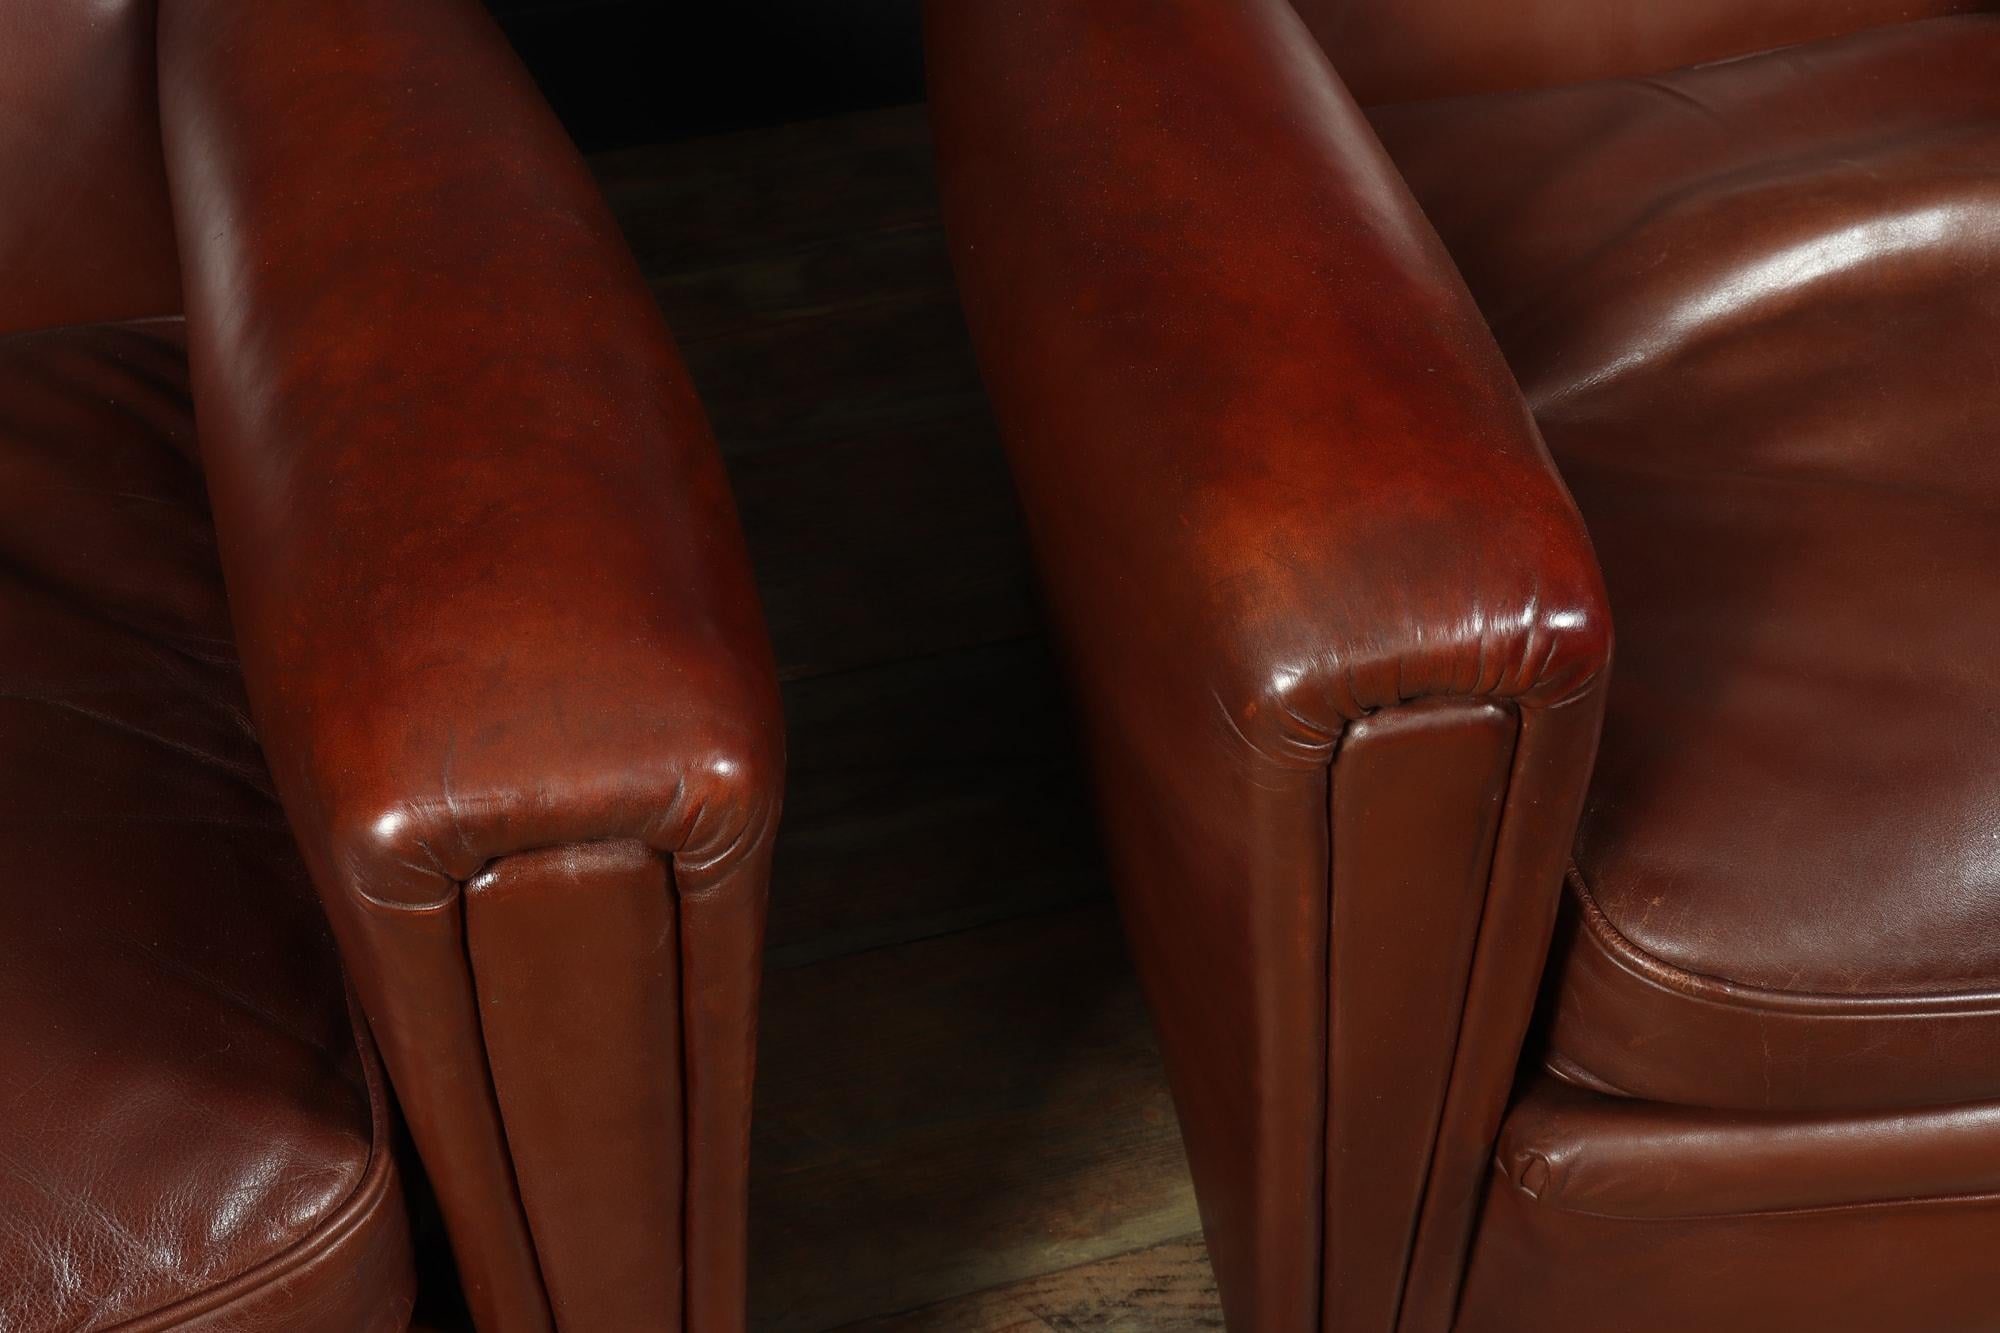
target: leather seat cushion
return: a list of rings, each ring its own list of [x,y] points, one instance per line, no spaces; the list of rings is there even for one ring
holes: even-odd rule
[[[0,892],[0,1327],[23,1333],[122,1327],[401,1329],[411,1302],[406,1226],[385,1139],[384,1093],[351,1025],[335,949],[273,794],[244,706],[194,443],[178,320],[0,337],[0,818],[6,849]]]
[[[1501,1131],[1451,1333],[1793,1333],[1979,1333],[1994,1327],[1994,1254],[2000,1251],[2000,1105],[1987,1103],[1867,1112],[1759,1112],[1678,1106],[1591,1094],[1544,1078],[1526,1082]]]
[[[1486,312],[1587,520],[1609,584],[1617,642],[1604,741],[1577,846],[1549,1035],[1551,1066],[1571,1079],[1637,1095],[1714,1107],[1879,1107],[2000,1098],[2000,442],[2000,15],[1922,21],[1648,78],[1382,108],[1374,121]]]

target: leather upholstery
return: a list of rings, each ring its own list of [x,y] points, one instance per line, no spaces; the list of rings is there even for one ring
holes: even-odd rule
[[[1967,1333],[1992,1326],[2000,1031],[2000,816],[1994,346],[2000,343],[2000,19],[1938,5],[1304,4],[1332,58],[1370,97],[1532,85],[1631,71],[1649,76],[1379,107],[1365,125],[1304,24],[1273,2],[967,6],[937,0],[928,12],[934,114],[958,275],[1090,736],[1122,905],[1167,1056],[1230,1326],[1265,1333],[1549,1333],[1782,1328]],[[1482,1172],[1522,1044],[1502,1002],[1542,968],[1541,934],[1559,897],[1567,904],[1538,1052],[1564,1080],[1531,1080]],[[1565,481],[1601,556],[1621,648],[1607,686],[1608,625]],[[1683,61],[1842,32],[1812,45],[1666,74]],[[1601,753],[1588,719],[1608,699]]]
[[[303,7],[214,0],[161,13],[162,126],[187,290],[190,359],[218,535],[253,713],[280,792],[436,1187],[481,1329],[740,1327],[744,1316],[747,1138],[759,948],[782,759],[775,675],[725,477],[672,339],[582,162],[476,0],[354,0]],[[639,974],[578,989],[571,966],[616,957]],[[576,920],[550,930],[551,894]],[[593,1039],[594,1060],[569,1049],[579,1031]]]
[[[0,14],[0,533],[4,564],[0,755],[17,879],[0,898],[0,1051],[13,1095],[0,1101],[0,1327],[370,1331],[404,1326],[412,1292],[406,1223],[385,1143],[387,1088],[348,1016],[345,965],[444,1213],[481,1330],[742,1328],[749,1098],[764,891],[782,758],[773,670],[720,462],[668,334],[582,163],[475,0],[165,3],[24,1]],[[5,334],[4,330],[178,307],[187,318]]]
[[[1991,0],[1642,0],[1512,0],[1472,4],[1463,0],[1294,0],[1298,9],[1356,97],[1365,104],[1509,90],[1663,72],[1681,67],[1932,16],[1993,9]]]
[[[1456,1327],[1458,1333],[1678,1333],[1688,1330],[1810,1329],[1822,1333],[1981,1333],[1994,1321],[1994,1254],[2000,1251],[2000,1103],[1878,1113],[1752,1113],[1679,1107],[1595,1095],[1543,1078],[1522,1097],[1501,1137]]]
[[[1875,1108],[2000,1098],[2000,709],[2000,460],[1990,424],[2000,419],[2000,171],[2000,15],[1914,23],[1663,77],[1381,110],[1375,124],[1472,285],[1591,527],[1606,572],[1621,643],[1620,672],[1577,848],[1551,1059],[1569,1076],[1639,1095],[1706,1106]]]
[[[43,327],[177,313],[180,308],[176,242],[169,218],[155,89],[155,0],[8,0],[0,6],[0,183],[7,187],[0,209],[0,333]]]
[[[385,1095],[371,1051],[357,1044],[332,940],[275,798],[247,717],[195,450],[179,320],[0,336],[0,805],[9,843],[0,935],[0,1324],[18,1333],[113,1328],[279,1329],[340,1333],[403,1328],[412,1298],[406,1225],[387,1140]]]
[[[933,108],[953,259],[1092,746],[1122,908],[1167,1060],[1225,1305],[1235,1327],[1279,1333],[1311,1326],[1387,1328],[1404,1293],[1455,1278],[1531,1006],[1595,734],[1609,644],[1597,571],[1580,524],[1480,315],[1371,132],[1283,1],[1000,6],[939,2],[926,11]]]

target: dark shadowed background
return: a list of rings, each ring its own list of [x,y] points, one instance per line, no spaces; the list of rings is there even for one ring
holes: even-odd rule
[[[487,0],[492,10],[574,138],[586,151],[757,126],[914,101],[923,95],[917,0]]]

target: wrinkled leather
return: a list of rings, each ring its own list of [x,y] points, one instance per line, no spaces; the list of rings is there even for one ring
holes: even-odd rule
[[[1386,1328],[1407,1286],[1428,1297],[1455,1279],[1533,998],[1591,752],[1610,640],[1597,570],[1578,519],[1477,309],[1353,103],[1283,0],[972,6],[941,0],[926,11],[933,112],[952,253],[983,373],[1000,421],[1091,748],[1123,912],[1168,1064],[1225,1307],[1234,1327],[1272,1333],[1320,1327]],[[1416,1316],[1441,1329],[1449,1304]]]
[[[1914,23],[1667,76],[1381,110],[1375,123],[1479,298],[1591,527],[1607,575],[1622,661],[1578,844],[1551,1049],[1569,1077],[1639,1095],[1708,1106],[1874,1108],[2000,1098],[2000,710],[2000,451],[1992,446],[2000,393],[1990,351],[2000,340],[2000,16]]]
[[[178,313],[180,306],[176,243],[169,216],[155,91],[154,0],[8,0],[0,6],[0,255],[0,334],[43,327]]]
[[[371,1054],[357,1048],[333,942],[277,803],[248,720],[196,454],[178,320],[0,336],[0,813],[9,846],[0,922],[0,1325],[13,1333],[110,1328],[282,1329],[336,1333],[404,1327],[412,1298],[407,1231],[387,1142],[387,1112]]]
[[[1294,0],[1298,8],[1356,96],[1364,104],[1499,91],[1670,71],[1681,67],[1937,15],[1992,9],[1990,0],[1634,0],[1514,0],[1471,4],[1461,0]]]
[[[683,1200],[689,1165],[660,1147],[685,1142],[676,907],[669,867],[656,851],[635,841],[609,841],[550,848],[501,858],[467,885],[466,948],[482,1003],[482,1032],[524,1210],[535,1238],[538,1268],[562,1328],[672,1327],[679,1321],[684,1272]],[[638,1243],[608,1242],[601,1227],[578,1224],[596,1216],[611,1219]]]
[[[1749,1113],[1678,1107],[1600,1096],[1542,1078],[1525,1093],[1502,1134],[1457,1324],[1458,1333],[1667,1333],[1799,1329],[1843,1333],[1984,1333],[1994,1322],[1994,1254],[2000,1251],[2000,1103],[1888,1113]]]
[[[781,759],[773,674],[722,472],[670,340],[581,163],[477,4],[22,3],[0,9],[0,331],[178,309],[187,283],[186,353],[179,321],[17,334],[0,347],[0,550],[7,552],[0,739],[17,883],[0,900],[0,1050],[15,1098],[0,1109],[0,1326],[371,1332],[405,1325],[412,1290],[407,1225],[384,1141],[386,1091],[349,1023],[340,963],[359,991],[440,1200],[481,1329],[741,1327],[747,1125],[763,897]]]
[[[1542,1207],[1624,1219],[1683,1219],[1884,1204],[1908,1199],[2000,1195],[2000,1102],[1975,1102],[1938,1107],[1862,1112],[1759,1112],[1685,1107],[1593,1093],[1544,1076],[1536,1080],[1510,1113],[1494,1155],[1497,1172]]]
[[[1291,16],[1264,4],[933,7],[929,9],[934,116],[958,273],[1090,734],[1122,903],[1168,1059],[1230,1325],[1260,1330],[1986,1329],[1992,1316],[1996,958],[1995,465],[1997,19],[1959,16],[1869,28],[1960,6],[1307,5],[1333,60],[1372,97],[1643,72],[1643,78],[1377,108],[1394,172]],[[1601,755],[1581,825],[1567,822],[1591,749],[1584,730],[1533,786],[1519,782],[1541,701],[1453,680],[1454,651],[1505,676],[1515,656],[1480,637],[1591,565],[1580,538],[1551,549],[1515,525],[1554,512],[1563,486],[1496,466],[1540,451],[1507,404],[1517,382],[1597,542],[1622,643]],[[1466,919],[1554,897],[1572,884],[1550,995],[1549,1063],[1587,1090],[1544,1079],[1514,1110],[1488,1182],[1468,1284],[1447,1191],[1480,1189],[1455,1151],[1493,1121],[1450,1109],[1514,1074],[1515,1030],[1461,1021],[1442,1115],[1428,1088]],[[1475,954],[1465,1015],[1497,977],[1541,965],[1526,927]],[[1594,599],[1558,649],[1601,679],[1607,629]],[[1514,708],[1522,728],[1510,782],[1490,776],[1505,733],[1481,703]],[[1667,65],[1839,31],[1850,35],[1675,74]],[[1323,1158],[1293,1150],[1286,1117],[1303,1105],[1323,1115]],[[1464,893],[1493,806],[1501,821],[1485,897]],[[1324,1018],[1294,1006],[1305,977],[1330,967]],[[1330,763],[1327,824],[1298,795]],[[1504,867],[1510,825],[1543,852]],[[1413,1218],[1405,1162],[1432,1172]],[[1407,1149],[1435,1124],[1432,1157]]]
[[[743,1322],[747,1136],[759,939],[782,756],[773,668],[724,474],[669,334],[588,173],[496,29],[474,0],[350,0],[306,6],[216,0],[162,9],[162,127],[187,292],[190,362],[217,529],[253,713],[282,798],[442,1203],[473,1309],[484,1331],[569,1327],[567,1291],[608,1327],[730,1330]],[[552,947],[503,893],[467,889],[483,876],[509,882],[508,858],[608,842],[638,844],[669,865],[678,930],[637,949],[646,994],[606,985],[592,1064],[557,1048],[571,1016],[489,1053],[481,1026],[501,987],[520,1006],[570,1004],[575,981],[539,959]],[[583,855],[563,894],[598,931],[639,916],[662,881]],[[637,1218],[565,1183],[604,1175],[614,1160],[644,1204]],[[681,1092],[685,1131],[633,1129],[665,1078]],[[677,1183],[685,1245],[643,1225]],[[656,1039],[660,1003],[673,1005],[684,1027],[680,1061]],[[525,955],[497,969],[468,953],[468,939]],[[591,1101],[621,1132],[600,1141],[596,1119],[561,1112]],[[678,941],[679,966],[647,966]]]

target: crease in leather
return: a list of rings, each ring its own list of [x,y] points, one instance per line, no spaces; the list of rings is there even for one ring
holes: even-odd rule
[[[391,915],[434,912],[452,906],[477,879],[490,873],[507,859],[544,852],[616,842],[645,841],[610,833],[600,838],[573,839],[526,845],[486,857],[470,875],[460,878],[439,865],[419,866],[405,860],[399,863],[407,868],[437,879],[445,886],[437,898],[413,902],[403,899],[386,899],[373,894],[357,880],[350,881],[346,891],[357,901]],[[672,863],[674,853],[647,843],[650,850]],[[733,851],[746,835],[740,834],[731,842],[729,850]],[[719,855],[706,864],[719,864],[728,857]]]
[[[2000,1202],[2000,1191],[1872,1199],[1796,1207],[1677,1213],[1666,1215],[1647,1215],[1578,1208],[1561,1203],[1559,1196],[1539,1193],[1526,1187],[1511,1169],[1496,1156],[1491,1164],[1495,1173],[1502,1177],[1508,1188],[1541,1206],[1573,1216],[1628,1223],[1665,1225],[1736,1219],[1801,1217],[1882,1210],[1898,1210],[1927,1207],[1980,1206]]]
[[[686,1238],[692,1221],[688,1188],[691,1110],[687,1100],[690,1083],[686,1035],[682,1035],[674,1079],[680,1095],[680,1232],[682,1253],[686,1253]],[[534,1242],[534,1216],[520,1182],[504,1113],[500,1109],[500,1094],[492,1082],[492,1064],[486,1068],[486,1083],[494,1101],[494,1116],[500,1127],[500,1139],[508,1151],[508,1169],[514,1172],[514,1197],[520,1199],[522,1222]],[[674,902],[674,922],[676,926],[676,949],[684,949],[684,924],[680,919],[680,881],[674,872],[674,854],[648,846],[666,873],[666,890]],[[626,843],[633,840],[605,838],[575,843],[557,843],[548,847],[534,847],[492,859],[474,875],[474,880],[497,868],[505,859],[570,847],[589,847],[598,843]],[[677,966],[674,970],[674,1012],[685,1030],[688,1011],[688,968]],[[466,919],[460,914],[460,942],[466,953],[466,975],[471,978],[474,1001],[480,1001],[478,970],[472,963],[472,948],[466,939]],[[536,1279],[541,1282],[543,1299],[550,1299],[550,1311],[554,1311],[554,1299],[548,1296],[548,1281],[539,1271],[543,1261],[539,1243],[535,1243]],[[688,1323],[688,1284],[684,1278],[680,1284],[680,1320],[684,1328]],[[480,1046],[486,1044],[486,1005],[479,1003],[473,1007],[480,1030]],[[463,881],[457,889],[465,889],[473,881]]]
[[[219,980],[184,963],[172,959],[128,931],[111,929],[104,931],[105,938],[125,944],[150,964],[157,974],[192,989],[251,1019],[264,1029],[313,1054],[324,1069],[372,1102],[373,1095],[367,1068],[350,1068],[343,1055]]]
[[[620,841],[638,841],[693,874],[719,877],[732,862],[750,859],[756,848],[771,838],[781,812],[781,798],[766,798],[761,791],[749,798],[742,814],[709,816],[714,790],[692,794],[689,773],[681,771],[664,798],[637,802],[653,812],[621,829],[590,836],[531,841],[483,853],[474,845],[479,813],[464,810],[465,798],[452,790],[447,758],[439,800],[409,804],[393,814],[405,826],[431,826],[458,845],[444,850],[476,859],[463,874],[448,866],[436,847],[444,838],[412,835],[408,840],[429,859],[424,865],[404,854],[402,834],[346,851],[343,892],[364,905],[388,913],[435,910],[452,905],[469,885],[507,857]],[[381,878],[370,871],[388,864],[443,885],[432,898],[386,897],[368,887],[371,880]],[[718,840],[706,824],[722,824],[727,834]],[[487,798],[504,812],[505,796]],[[418,812],[431,817],[441,807],[443,817],[415,818]],[[708,776],[731,780],[733,772]]]
[[[1334,1099],[1332,1086],[1334,1030],[1331,1020],[1333,987],[1330,966],[1334,949],[1335,912],[1333,779],[1332,768],[1354,722],[1345,722],[1329,740],[1324,785],[1317,801],[1325,820],[1324,845],[1326,849],[1326,895],[1324,957],[1329,961],[1318,1009],[1326,1018],[1321,1036],[1321,1057],[1324,1070],[1321,1111],[1315,1137],[1321,1148],[1320,1178],[1312,1212],[1320,1224],[1319,1244],[1324,1262],[1326,1222],[1331,1206],[1325,1146],[1331,1141]],[[1323,1323],[1325,1316],[1325,1284],[1323,1279],[1315,1285],[1314,1324]],[[1224,706],[1221,713],[1233,723],[1232,711]]]
[[[1465,1046],[1463,1036],[1478,993],[1488,1026],[1497,1026],[1508,1013],[1497,1007],[1509,997],[1499,981],[1479,982],[1496,968],[1505,975],[1523,940],[1489,936],[1488,925],[1497,886],[1513,881],[1523,914],[1534,904],[1535,827],[1563,818],[1563,803],[1569,801],[1567,824],[1573,828],[1587,783],[1602,721],[1604,693],[1600,690],[1575,694],[1550,705],[1512,703],[1511,751],[1494,821],[1486,888],[1466,977],[1466,990],[1432,1151],[1432,1177],[1449,1146],[1443,1134],[1454,1123],[1479,1132],[1467,1141],[1479,1144],[1455,1164],[1467,1183],[1457,1212],[1440,1213],[1436,1179],[1427,1179],[1416,1222],[1395,1326],[1405,1333],[1427,1333],[1455,1326],[1482,1209],[1482,1161],[1491,1157],[1512,1099],[1516,1069],[1533,1025],[1535,990],[1519,997],[1500,1070],[1480,1071],[1475,1062],[1501,1044]],[[1539,920],[1527,943],[1541,960],[1549,956],[1559,916],[1560,886],[1543,887]],[[1504,1079],[1483,1110],[1479,1101],[1488,1078]],[[1605,657],[1591,679],[1602,682],[1611,668],[1611,645],[1607,639]],[[1544,960],[1529,985],[1547,973]]]
[[[516,1203],[522,1227],[529,1239],[529,1259],[535,1265],[534,1281],[549,1312],[551,1326],[555,1324],[552,1299],[543,1269],[541,1245],[536,1242],[533,1223],[520,1182],[520,1165],[500,1099],[490,1059],[485,1028],[485,1009],[468,934],[469,925],[462,905],[469,881],[453,881],[447,902],[459,902],[457,942],[465,980],[473,998],[472,1017],[481,1053],[482,1099],[488,1109],[505,1151],[509,1190]],[[486,864],[491,866],[506,858],[495,857]]]
[[[393,1155],[388,1149],[389,1117],[384,1077],[368,1026],[350,989],[347,1003],[359,1051],[370,1111],[371,1139],[368,1163],[345,1200],[327,1213],[318,1226],[282,1251],[210,1289],[110,1327],[105,1333],[160,1333],[191,1318],[218,1314],[260,1298],[273,1286],[312,1263],[368,1224],[387,1200],[396,1197]]]
[[[466,979],[474,1000],[472,1011],[480,1039],[480,1068],[484,1074],[484,1096],[508,1158],[508,1184],[518,1204],[536,1267],[535,1277],[544,1300],[550,1302],[550,1321],[554,1322],[554,1302],[548,1290],[548,1279],[542,1275],[542,1247],[534,1241],[534,1214],[530,1210],[520,1180],[518,1162],[494,1078],[494,1072],[486,1056],[486,1008],[480,996],[480,981],[466,933],[466,915],[461,910],[458,925],[458,945]],[[356,896],[389,913],[431,913],[461,902],[473,881],[491,872],[508,859],[571,847],[590,847],[604,843],[630,843],[631,839],[605,838],[521,848],[486,860],[474,874],[463,881],[442,874],[450,886],[442,899],[427,905],[407,905],[403,903],[382,903],[355,887]],[[682,1119],[680,1189],[680,1214],[682,1218],[682,1245],[686,1245],[686,1237],[691,1222],[688,1189],[688,1170],[690,1110],[688,1106],[688,1045],[683,1040],[679,1050],[680,1066],[676,1071],[676,1082],[680,1091],[680,1115]],[[647,850],[664,863],[668,893],[674,897],[674,917],[680,920],[680,887],[672,854],[650,846]],[[686,969],[676,969],[674,980],[674,1008],[685,1024],[688,1008]],[[688,1319],[688,1285],[681,1283],[682,1323]]]
[[[1597,903],[1579,869],[1573,862],[1565,877],[1591,942],[1613,963],[1640,980],[1698,1002],[1735,1010],[1806,1014],[1821,1019],[1865,1019],[1887,1017],[1979,1015],[2000,1012],[2000,993],[1964,991],[1929,994],[1875,993],[1841,994],[1813,991],[1796,991],[1749,985],[1684,969],[1662,960],[1624,935]]]
[[[1242,799],[1302,847],[1328,814],[1287,804],[1316,791],[1341,723],[1421,698],[1549,703],[1597,698],[1610,635],[1594,558],[1511,377],[1434,237],[1288,5],[1109,5],[1074,10],[947,5],[928,7],[927,48],[955,94],[933,102],[955,267],[1080,693],[1091,706],[1094,750],[1120,772],[1098,784],[1119,821],[1113,840],[1196,814],[1189,837],[1212,839],[1216,868],[1269,873],[1289,894],[1282,908],[1231,905],[1256,884],[1206,877],[1210,862],[1184,856],[1169,887],[1147,890],[1134,868],[1160,869],[1166,855],[1115,846],[1125,899],[1151,898],[1133,942],[1150,967],[1173,1064],[1225,1057],[1232,1072],[1271,1080],[1232,1102],[1182,1075],[1183,1115],[1226,1302],[1236,1320],[1294,1327],[1325,1310],[1324,1249],[1305,1229],[1326,1222],[1325,1128],[1329,1045],[1303,1026],[1314,994],[1326,1023],[1329,977],[1309,975],[1329,868],[1253,845],[1215,804]],[[1398,1165],[1419,1161],[1428,1134],[1431,1164],[1416,1196],[1398,1181],[1426,1275],[1474,1208],[1492,1145],[1469,1132],[1498,1118],[1518,1050],[1497,1070],[1453,1039],[1429,1005],[1435,1123],[1410,1129]],[[1524,815],[1509,841],[1508,901],[1492,915],[1468,905],[1452,929],[1512,943],[1553,918],[1569,829],[1536,859]],[[1195,1017],[1215,979],[1163,900],[1170,891],[1245,933],[1224,977],[1249,1021],[1296,1020],[1255,1034],[1255,1061]],[[1459,978],[1484,1021],[1528,1019],[1537,968],[1503,969],[1496,943]],[[1377,1312],[1407,1298],[1407,1271],[1371,1274],[1367,1293]],[[1533,773],[1542,807],[1572,813],[1543,753]],[[1262,989],[1259,952],[1286,967],[1284,996]],[[1417,316],[1374,322],[1388,307],[1354,295],[1407,297]],[[1160,715],[1182,718],[1186,739],[1154,740]],[[1277,923],[1304,925],[1276,952]]]
[[[396,863],[444,886],[436,896],[419,903],[381,898],[366,891],[367,872],[350,867],[343,890],[369,915],[383,922],[459,910],[455,966],[473,1001],[483,1085],[476,1094],[503,1153],[506,1189],[514,1204],[549,1327],[556,1327],[554,1305],[520,1184],[518,1160],[495,1084],[485,1041],[483,1007],[467,941],[463,907],[475,881],[512,857],[563,849],[635,841],[663,860],[675,897],[677,921],[685,927],[684,905],[711,895],[715,888],[685,887],[681,871],[709,876],[767,846],[780,809],[777,799],[753,800],[743,817],[710,816],[711,799],[703,795],[688,801],[692,784],[685,775],[676,782],[663,814],[641,822],[638,836],[615,834],[526,845],[484,858],[464,880],[448,872],[436,857],[428,867],[396,857]],[[690,1103],[695,1093],[691,1052],[684,1041],[677,1075],[683,1115],[681,1199],[683,1263],[694,1238],[695,1185],[690,1138]],[[690,1303],[698,1297],[697,1285],[684,1270],[680,1293],[683,1326],[690,1320]],[[680,851],[658,845],[661,834],[672,834],[677,843],[697,848],[701,859],[686,865]],[[736,826],[717,848],[714,836],[703,837],[703,820]],[[464,841],[466,820],[454,809],[449,833]],[[684,1025],[686,1017],[684,966],[675,1008]]]
[[[676,930],[676,947],[681,955],[676,967],[676,1011],[680,1026],[678,1083],[681,1114],[680,1166],[681,1170],[681,1242],[683,1253],[680,1310],[682,1328],[688,1328],[694,1320],[685,1259],[689,1238],[695,1223],[692,1183],[693,1134],[692,1129],[694,1115],[692,1101],[693,1071],[687,1035],[687,1007],[686,924],[681,911],[684,902],[674,856],[663,854],[668,892],[673,895]]]
[[[0,339],[7,377],[6,463],[24,525],[8,534],[0,574],[16,635],[4,698],[29,747],[85,761],[44,774],[29,757],[15,774],[35,796],[0,820],[27,848],[49,831],[64,874],[21,900],[66,908],[49,918],[55,985],[78,984],[76,1017],[108,1027],[53,1033],[57,1053],[82,1033],[84,1043],[50,1071],[85,1079],[83,1103],[37,1098],[18,1129],[50,1145],[17,1141],[9,1175],[35,1197],[8,1238],[21,1267],[0,1302],[12,1311],[25,1295],[28,1324],[140,1330],[280,1311],[302,1323],[336,1305],[373,1323],[407,1301],[406,1234],[378,1061],[323,937],[322,912],[291,871],[290,844],[238,700],[233,654],[213,651],[223,637],[197,631],[227,622],[204,524],[174,317],[18,332]],[[86,1158],[72,1156],[96,1098],[132,1133],[174,1131],[163,1155],[104,1155],[101,1131]],[[182,931],[212,886],[227,920]],[[330,1300],[349,1259],[379,1280]],[[89,950],[62,966],[68,937]]]
[[[15,558],[0,549],[0,566],[11,579],[61,608],[64,613],[85,619],[94,624],[141,637],[151,646],[200,668],[241,671],[232,641],[147,624],[99,602],[88,589],[35,565]],[[179,750],[243,781],[269,799],[275,795],[267,780],[209,755],[183,749],[128,724],[93,714],[86,714],[94,720]],[[227,711],[246,737],[255,738],[246,715],[232,705]],[[78,330],[125,327],[121,325],[85,325]],[[196,646],[209,650],[207,654],[196,651]]]
[[[1472,927],[1472,943],[1458,1002],[1459,1020],[1446,1064],[1447,1075],[1431,1130],[1431,1145],[1418,1195],[1419,1206],[1410,1223],[1403,1277],[1390,1327],[1399,1328],[1409,1301],[1418,1247],[1449,1110],[1462,1084],[1459,1061],[1481,940],[1485,930],[1499,868],[1498,852],[1502,830],[1514,795],[1519,788],[1523,758],[1521,704],[1505,701],[1511,722],[1506,780],[1499,794],[1497,809],[1483,854],[1487,868],[1485,888],[1480,897],[1479,915]],[[1607,668],[1599,667],[1570,698],[1582,693]]]
[[[0,331],[0,345],[89,329],[104,328],[139,328],[151,325],[185,324],[185,314],[176,312],[108,319],[90,318],[60,323]]]
[[[1327,956],[1331,965],[1336,927],[1333,768],[1354,726],[1367,718],[1430,703],[1442,707],[1489,705],[1501,708],[1508,720],[1506,775],[1496,795],[1494,814],[1478,855],[1485,867],[1476,918],[1470,922],[1465,964],[1457,989],[1456,1014],[1450,1047],[1441,1063],[1445,1076],[1429,1118],[1428,1143],[1414,1197],[1418,1204],[1409,1217],[1395,1299],[1387,1327],[1400,1328],[1407,1305],[1444,1137],[1453,1105],[1467,1095],[1460,1057],[1466,1028],[1473,1018],[1469,1011],[1480,949],[1502,867],[1497,853],[1515,794],[1522,788],[1522,766],[1526,760],[1521,735],[1525,706],[1518,695],[1475,693],[1419,696],[1394,705],[1372,709],[1346,722],[1328,743],[1326,798],[1322,802],[1327,814]],[[1335,1026],[1329,1020],[1324,1033],[1325,1096],[1321,1116],[1320,1142],[1329,1142],[1336,1099],[1333,1083]],[[1317,1214],[1324,1220],[1333,1206],[1327,1180],[1327,1159],[1323,1157]],[[1576,691],[1545,707],[1559,707],[1583,695],[1609,666],[1596,668]],[[1329,969],[1321,1008],[1331,1016],[1334,983]],[[1316,1323],[1326,1320],[1325,1287],[1322,1279]]]
[[[1607,1080],[1558,1051],[1550,1050],[1541,1059],[1541,1067],[1554,1078],[1567,1085],[1606,1096],[1637,1099],[1638,1095]]]

